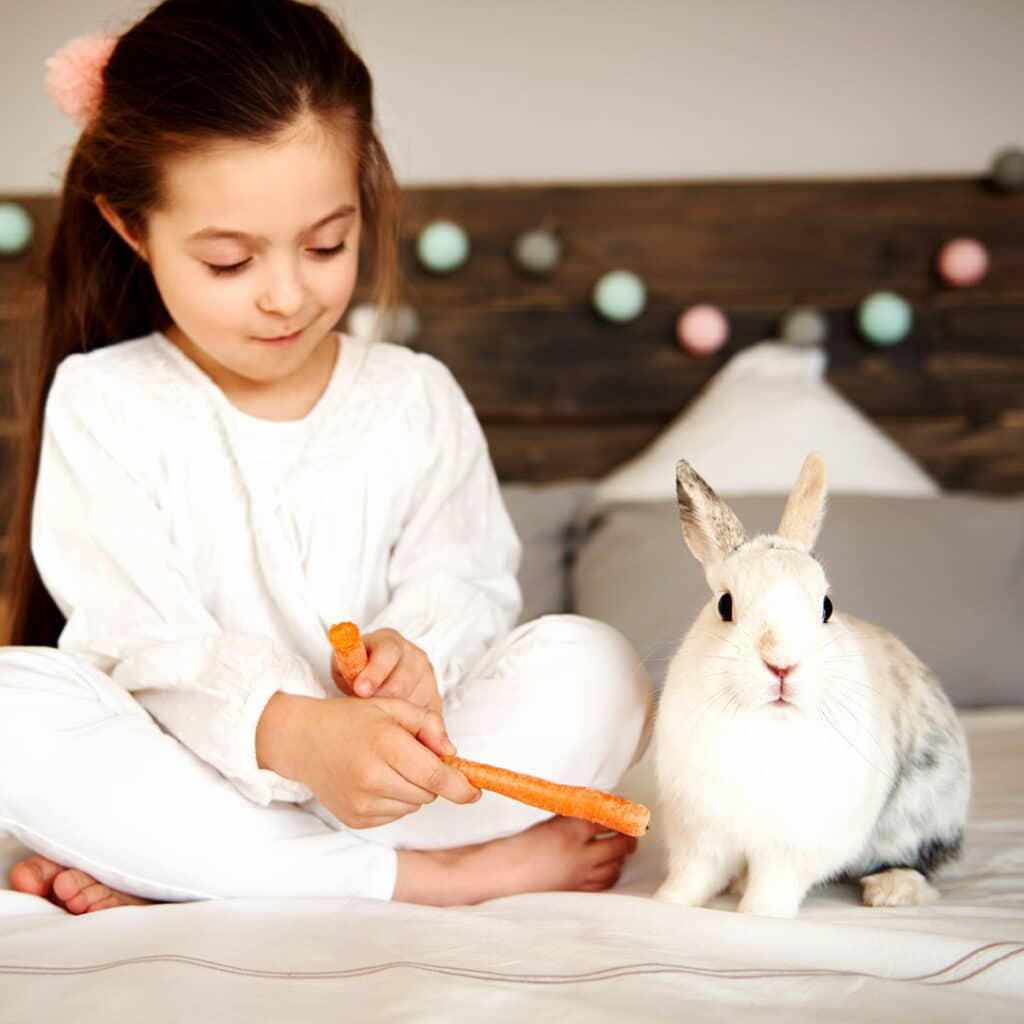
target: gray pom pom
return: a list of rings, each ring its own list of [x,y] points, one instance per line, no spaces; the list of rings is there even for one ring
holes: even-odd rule
[[[992,177],[993,181],[1001,190],[1009,192],[1024,190],[1024,150],[1013,148],[1006,148],[997,155],[993,164]]]
[[[523,232],[514,244],[513,255],[516,265],[526,273],[536,276],[545,276],[553,272],[559,264],[562,254],[562,245],[558,238],[547,229],[541,228]]]
[[[786,313],[780,325],[781,339],[790,344],[803,347],[812,347],[822,345],[828,336],[828,326],[825,316],[818,310],[812,307],[798,307]]]

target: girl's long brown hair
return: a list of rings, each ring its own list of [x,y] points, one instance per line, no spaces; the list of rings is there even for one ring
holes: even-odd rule
[[[104,196],[135,237],[144,237],[148,214],[162,203],[161,169],[168,159],[222,140],[269,141],[306,112],[352,132],[358,153],[361,215],[375,270],[376,301],[382,310],[393,305],[396,289],[398,194],[391,167],[375,131],[371,76],[336,24],[318,7],[293,0],[166,0],[120,37],[103,74],[103,99],[98,113],[79,137],[66,171],[58,218],[46,260],[46,286],[41,346],[31,356],[25,405],[30,428],[23,444],[15,509],[10,528],[5,591],[11,601],[6,642],[18,644],[55,644],[63,620],[39,579],[30,551],[31,513],[41,441],[42,411],[56,368],[65,357],[166,328],[171,323],[146,263],[110,228],[97,209],[94,197]]]

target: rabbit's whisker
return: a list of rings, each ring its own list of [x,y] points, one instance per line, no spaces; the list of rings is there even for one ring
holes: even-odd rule
[[[833,622],[832,624],[836,631],[836,635],[831,637],[829,640],[815,648],[811,653],[817,653],[826,649],[833,644],[836,643],[848,635],[853,636],[857,635],[851,628],[844,623]]]
[[[870,759],[854,744],[850,740],[845,734],[837,725],[828,714],[824,705],[819,705],[818,710],[823,719],[850,748],[859,757],[873,769],[888,778],[891,782],[895,783],[895,778],[888,772],[881,768]]]
[[[881,695],[880,691],[868,681],[844,676],[830,671],[827,676],[828,681],[838,681],[844,683],[853,685],[876,694]]]
[[[743,648],[734,642],[718,633],[708,629],[695,626],[693,628],[712,637],[720,642],[725,643],[737,650],[742,654],[746,653]]]
[[[872,743],[880,755],[884,756],[884,751],[869,725],[858,715],[854,709],[850,707],[843,701],[838,699],[824,702],[830,706],[842,711],[854,722]]]
[[[649,645],[645,650],[642,656],[646,661],[652,655],[664,648],[671,646],[674,648],[678,648],[682,641],[682,636],[657,641]]]
[[[703,706],[708,709],[719,699],[725,694],[729,693],[732,687],[728,684],[714,694],[703,702]]]

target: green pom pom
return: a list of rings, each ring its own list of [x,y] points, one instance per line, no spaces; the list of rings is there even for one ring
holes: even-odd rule
[[[33,223],[28,213],[19,205],[9,202],[2,202],[0,206],[0,255],[15,255],[27,248],[33,234]]]
[[[460,267],[469,256],[469,240],[463,229],[453,222],[441,220],[430,224],[420,232],[417,242],[417,254],[419,261],[424,268],[435,273],[448,273]]]
[[[593,293],[593,303],[600,315],[610,321],[617,323],[626,323],[636,318],[643,312],[646,302],[646,292],[644,284],[638,276],[626,270],[616,270],[603,275],[595,285]]]
[[[858,325],[865,338],[876,345],[893,345],[903,340],[909,331],[912,323],[912,313],[909,304],[897,294],[883,291],[871,294],[861,303],[858,312]]]

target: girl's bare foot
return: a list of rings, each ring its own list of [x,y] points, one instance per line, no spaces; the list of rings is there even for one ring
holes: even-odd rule
[[[40,855],[33,855],[19,862],[12,867],[9,874],[10,885],[14,890],[46,898],[75,915],[126,905],[146,905],[148,901],[111,889],[78,869],[68,869]]]
[[[603,827],[575,819],[555,817],[516,835],[476,845],[437,851],[398,850],[398,875],[394,895],[395,900],[438,905],[470,904],[517,893],[556,890],[599,891],[613,886],[620,876],[625,858],[636,850],[637,839],[621,835],[605,835]],[[48,899],[75,915],[126,905],[145,905],[148,901],[111,889],[80,870],[68,869],[38,854],[16,863],[9,872],[12,889]]]
[[[618,880],[626,857],[636,850],[637,839],[621,835],[605,836],[603,827],[575,819],[556,817],[516,835],[478,845],[439,851],[398,851],[398,873],[393,898],[399,901],[440,905],[470,904],[497,897],[533,891],[562,890],[597,891],[609,888]]]

